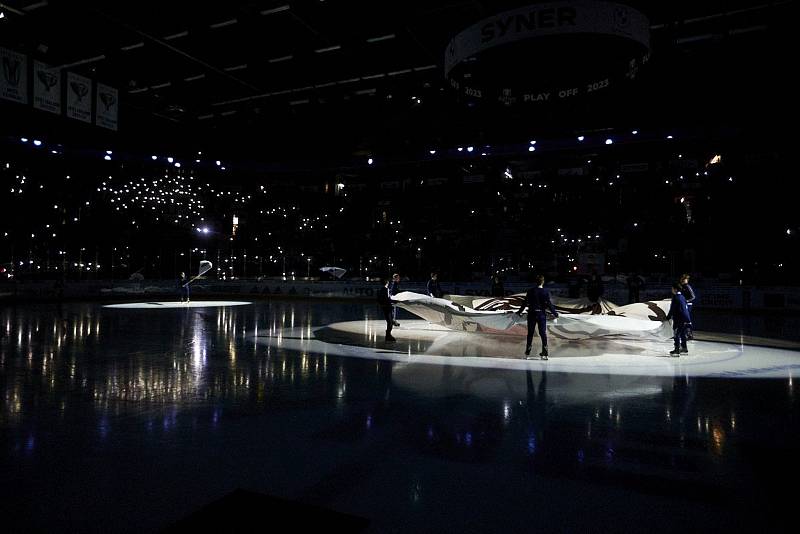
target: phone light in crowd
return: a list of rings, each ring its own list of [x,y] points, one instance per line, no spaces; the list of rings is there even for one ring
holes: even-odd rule
[[[791,229],[787,229],[786,232],[787,235],[791,235],[792,233]]]
[[[157,156],[153,155],[152,157],[151,155],[151,159],[154,161],[158,160],[157,159]]]
[[[531,142],[530,140],[530,145],[534,145],[538,142],[536,140],[532,140]]]
[[[463,147],[459,147],[457,148],[458,152],[462,152],[463,151]]]
[[[215,162],[217,166],[220,166],[221,165],[221,161],[220,160],[216,160],[216,162]]]
[[[105,151],[107,155],[111,155],[114,153],[110,150],[107,150]]]
[[[577,139],[579,142],[583,142],[585,138],[582,134],[581,136],[578,136]]]
[[[42,145],[42,141],[40,140],[35,140],[34,139],[33,144],[38,147]]]
[[[167,159],[168,163],[172,164],[174,162],[174,158],[172,157],[168,157]]]
[[[22,137],[21,140],[22,143],[26,143],[30,140],[28,138]]]
[[[667,134],[666,139],[673,139],[673,136],[672,135],[668,135]]]
[[[429,150],[429,153],[432,155],[436,154],[436,150]]]
[[[470,146],[469,146],[467,147],[467,151],[471,153],[472,151],[473,153],[474,147]]]
[[[609,145],[613,144],[613,140],[611,138],[607,138],[605,141],[606,146],[607,145]]]
[[[367,161],[368,165],[372,165],[374,160],[370,156]]]
[[[104,157],[104,160],[109,161],[112,159],[110,155],[106,154]]]
[[[632,130],[632,135],[636,135],[638,134],[638,130]]]
[[[180,168],[181,166],[182,165],[178,162],[175,162],[174,165],[176,168]]]

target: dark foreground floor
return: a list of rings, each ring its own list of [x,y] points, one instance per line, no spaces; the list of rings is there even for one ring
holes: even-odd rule
[[[800,446],[800,408],[790,372],[782,379],[737,379],[595,375],[444,366],[295,352],[253,343],[253,331],[376,317],[374,306],[340,302],[271,302],[240,307],[148,310],[107,309],[95,304],[20,306],[0,309],[0,531],[95,532],[231,529],[248,519],[264,530],[273,530],[286,517],[299,528],[307,524],[345,531],[390,532],[619,531],[790,531]],[[797,338],[796,318],[736,319],[706,315],[704,322],[758,336]]]

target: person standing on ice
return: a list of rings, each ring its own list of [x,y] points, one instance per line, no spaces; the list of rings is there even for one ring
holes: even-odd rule
[[[394,273],[389,284],[388,288],[390,297],[397,295],[400,291],[400,277],[399,273]],[[400,326],[400,323],[396,320],[397,312],[397,308],[395,305],[392,309],[392,322],[393,326]]]
[[[183,302],[189,303],[190,298],[189,281],[185,273],[186,272],[181,272],[178,281],[178,288],[180,296],[180,300],[183,304]]]
[[[674,349],[670,354],[677,357],[682,353],[688,353],[686,333],[687,328],[691,323],[689,311],[686,299],[681,292],[682,288],[680,282],[675,282],[672,287],[672,299],[669,311],[666,318],[668,320],[673,319]]]
[[[394,322],[393,317],[393,301],[391,298],[390,280],[382,279],[382,287],[378,288],[377,293],[377,300],[378,306],[386,322],[385,342],[394,342],[395,338],[391,334]]]
[[[436,298],[441,298],[443,295],[440,285],[438,281],[438,273],[432,272],[426,288],[429,296]]]
[[[533,337],[536,327],[539,326],[539,333],[542,343],[542,350],[539,354],[542,360],[547,360],[549,356],[546,327],[546,312],[549,310],[555,318],[559,316],[553,305],[550,298],[549,292],[543,288],[544,280],[544,276],[538,275],[536,279],[538,286],[528,290],[524,302],[517,313],[520,317],[527,306],[528,310],[527,321],[527,341],[525,353],[526,359],[530,354]]]
[[[681,293],[686,299],[689,316],[689,321],[687,324],[686,336],[688,340],[693,340],[693,325],[692,318],[693,304],[696,298],[696,295],[692,287],[689,283],[690,278],[690,274],[683,274],[680,279]]]

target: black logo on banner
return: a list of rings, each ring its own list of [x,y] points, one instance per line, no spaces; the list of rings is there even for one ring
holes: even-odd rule
[[[5,79],[10,85],[17,86],[19,85],[20,77],[20,61],[11,58],[3,58],[3,71]]]
[[[99,94],[100,101],[104,104],[106,113],[116,104],[116,97],[111,93],[107,93],[103,92]]]
[[[83,98],[88,92],[88,88],[86,84],[79,82],[72,81],[74,82],[70,82],[70,86],[72,90],[78,98],[78,102],[82,102]]]
[[[45,88],[48,93],[58,82],[58,77],[53,73],[45,70],[41,70],[37,72],[37,76],[41,83]]]

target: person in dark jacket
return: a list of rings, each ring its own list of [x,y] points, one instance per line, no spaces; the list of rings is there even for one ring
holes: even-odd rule
[[[190,299],[189,281],[185,273],[186,272],[181,272],[177,284],[180,296],[180,300],[183,304],[183,302],[189,303]]]
[[[603,296],[604,290],[603,282],[601,278],[596,271],[593,271],[590,279],[587,285],[587,296],[590,301],[594,304],[598,303],[599,299]]]
[[[427,284],[427,291],[429,296],[437,298],[444,296],[438,281],[438,273],[432,271],[431,277]]]
[[[505,296],[505,292],[503,283],[501,277],[499,273],[495,273],[491,279],[491,287],[490,292],[492,297],[499,297],[501,298]]]
[[[400,276],[398,273],[394,273],[389,284],[388,288],[390,297],[395,295],[400,292],[400,288],[399,284],[400,280]],[[400,326],[396,319],[397,313],[397,308],[393,306],[392,314],[392,318],[393,326]]]
[[[681,292],[681,287],[680,283],[674,283],[672,289],[672,299],[669,311],[667,315],[667,320],[673,319],[674,349],[670,354],[677,357],[682,353],[688,353],[686,337],[686,332],[687,326],[691,321],[687,303],[685,298]]]
[[[686,300],[688,308],[690,320],[687,327],[687,333],[686,331],[687,340],[693,340],[693,303],[696,299],[696,295],[693,289],[689,283],[690,278],[690,274],[683,274],[680,280],[681,292]]]
[[[390,280],[383,279],[381,287],[377,291],[377,302],[380,310],[386,321],[386,325],[385,342],[392,342],[396,340],[391,334],[394,323],[393,316],[393,312],[394,308],[390,293]]]
[[[539,326],[539,333],[542,343],[542,349],[540,356],[542,360],[547,360],[549,355],[548,352],[546,326],[546,312],[549,310],[555,318],[559,316],[553,305],[550,298],[549,292],[543,288],[544,280],[544,276],[540,275],[536,277],[538,286],[527,291],[526,297],[524,302],[516,314],[521,315],[525,308],[528,307],[527,324],[528,330],[525,354],[527,358],[530,354],[533,336],[535,332],[535,328]]]
[[[634,303],[639,301],[640,290],[643,284],[642,277],[635,271],[628,276],[626,280],[628,288],[628,299],[629,303]]]

